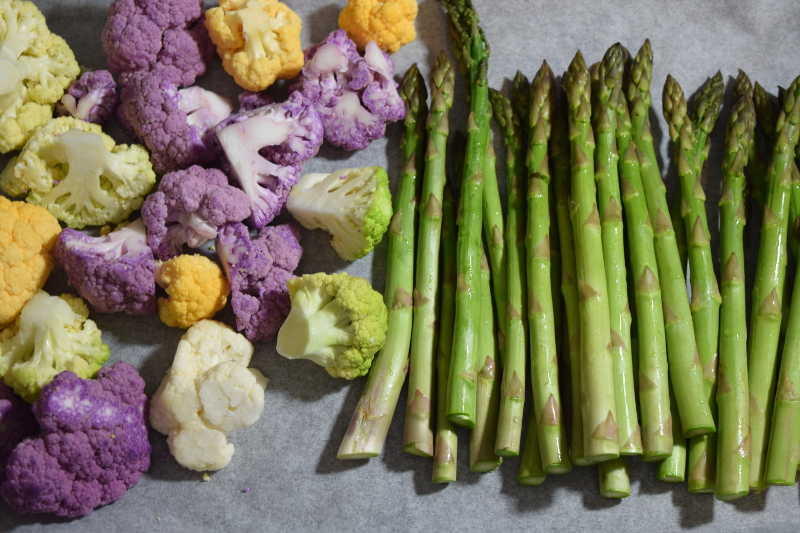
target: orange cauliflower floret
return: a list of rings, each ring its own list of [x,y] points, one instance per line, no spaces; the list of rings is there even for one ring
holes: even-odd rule
[[[181,255],[173,259],[156,265],[156,283],[167,291],[168,298],[159,298],[157,303],[160,320],[171,327],[180,327],[186,329],[203,319],[210,319],[225,306],[230,290],[227,279],[217,264],[202,255]]]
[[[23,202],[13,202],[0,195],[0,328],[14,320],[24,306],[43,286],[55,263],[52,253],[61,229],[57,219],[44,208]]]
[[[215,45],[226,72],[232,76],[238,85],[250,91],[262,91],[279,79],[290,79],[297,76],[304,63],[304,56],[300,41],[301,19],[286,5],[275,0],[221,0],[220,6],[207,11],[205,21],[211,40]]]
[[[348,36],[356,43],[359,49],[363,50],[370,41],[375,41],[379,47],[389,53],[397,52],[400,47],[413,41],[417,37],[414,24],[418,11],[417,0],[349,0],[348,4],[341,12],[338,19],[339,27],[347,32]]]

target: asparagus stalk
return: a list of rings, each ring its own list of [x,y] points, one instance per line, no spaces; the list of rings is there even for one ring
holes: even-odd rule
[[[775,137],[777,116],[779,111],[769,95],[757,81],[752,92],[752,96],[756,112],[757,126],[770,148],[774,145]],[[768,163],[758,148],[758,143],[755,138],[756,134],[754,133],[754,141],[751,145],[750,154],[748,160],[747,170],[750,175],[748,182],[750,193],[759,209],[763,209],[766,202],[768,185],[766,178]]]
[[[457,472],[457,429],[446,418],[446,395],[452,346],[455,309],[456,257],[456,220],[454,202],[450,186],[446,184],[443,190],[441,248],[442,283],[441,288],[438,349],[436,364],[436,401],[437,408],[436,419],[436,431],[432,479],[434,483],[443,483],[455,481]]]
[[[673,447],[673,424],[680,424],[677,419],[673,420],[670,407],[667,355],[667,348],[662,308],[662,296],[659,281],[653,230],[642,183],[636,147],[631,139],[631,124],[626,103],[621,101],[618,108],[617,142],[622,152],[621,175],[621,185],[629,247],[638,339],[638,387],[643,447],[642,461],[660,461],[671,455]]]
[[[686,269],[688,262],[688,248],[685,223],[681,215],[682,202],[682,195],[679,186],[669,205],[669,214],[671,223],[672,223],[682,271],[686,274]]]
[[[601,496],[608,498],[621,499],[630,496],[630,482],[627,465],[627,458],[621,456],[615,459],[599,463],[598,466],[598,471]]]
[[[553,187],[556,200],[555,212],[557,221],[560,248],[562,260],[561,289],[564,303],[566,323],[566,345],[568,354],[572,412],[570,454],[572,463],[579,466],[585,466],[589,464],[585,459],[583,440],[583,420],[581,414],[581,386],[579,304],[577,285],[577,271],[572,223],[570,217],[570,199],[571,181],[570,150],[565,96],[562,89],[558,89],[550,146],[553,164]]]
[[[673,426],[673,446],[671,455],[658,464],[657,476],[661,481],[678,483],[683,482],[685,478],[687,453],[686,446],[686,439],[678,421]],[[678,418],[676,398],[673,381],[670,378],[670,404],[673,420]]]
[[[800,385],[800,291],[796,290],[793,292],[786,337],[777,388],[775,395],[773,416],[764,476],[764,480],[767,484],[786,485],[794,485],[798,466],[797,448],[800,443],[800,413],[798,407],[800,400],[797,390]]]
[[[487,72],[490,49],[479,26],[477,15],[470,0],[442,0],[447,12],[453,46],[469,74],[470,106],[467,129],[468,135],[461,190],[461,213],[457,244],[457,273],[454,335],[448,386],[447,418],[453,423],[461,427],[472,428],[475,424],[477,361],[479,338],[480,308],[480,280],[482,203],[484,178],[483,173],[483,162],[489,135],[489,113]]]
[[[746,93],[736,101],[729,120],[726,133],[726,152],[723,164],[723,184],[719,203],[720,213],[720,257],[723,264],[722,283],[722,302],[720,312],[720,331],[718,387],[716,393],[718,416],[716,479],[716,498],[725,501],[734,500],[747,494],[749,490],[749,417],[747,367],[746,299],[744,273],[744,241],[743,237],[745,222],[744,169],[749,155],[755,119],[752,97]]]
[[[715,397],[718,356],[719,310],[721,299],[715,274],[705,207],[705,200],[700,171],[702,165],[698,160],[698,153],[704,162],[708,147],[706,141],[716,119],[722,96],[722,88],[715,89],[714,79],[708,84],[712,89],[712,94],[701,93],[700,103],[703,107],[698,113],[712,116],[699,118],[698,139],[687,115],[687,105],[682,88],[673,77],[668,75],[663,94],[663,111],[675,149],[675,154],[681,186],[682,212],[689,245],[689,263],[692,292],[691,312],[699,358],[702,365],[706,397],[712,415],[716,416],[716,404]],[[699,436],[691,439],[689,445],[689,492],[714,492],[716,456],[716,438],[712,436]]]
[[[489,472],[498,468],[503,459],[495,453],[498,411],[500,400],[500,388],[496,376],[499,364],[497,346],[497,335],[492,304],[490,267],[484,254],[481,271],[481,311],[480,350],[479,354],[481,365],[477,380],[476,426],[471,430],[470,441],[470,469],[474,472]]]
[[[436,319],[439,303],[439,279],[438,275],[442,212],[442,195],[446,180],[445,171],[447,140],[449,132],[448,112],[453,102],[454,74],[447,56],[442,51],[431,71],[431,105],[426,123],[427,141],[424,176],[422,187],[418,236],[416,274],[416,286],[413,294],[414,304],[408,382],[408,391],[403,444],[403,450],[413,455],[432,457],[434,452],[432,404],[434,381],[435,350],[437,345]]]
[[[411,336],[414,274],[414,251],[416,227],[418,189],[424,166],[425,126],[427,90],[415,63],[408,70],[403,79],[400,93],[406,105],[403,134],[401,141],[404,165],[395,199],[394,212],[388,234],[388,249],[385,303],[389,310],[387,336],[384,348],[375,356],[362,394],[337,454],[338,459],[361,459],[380,455],[396,406],[406,374]]]
[[[550,224],[549,209],[550,170],[547,151],[551,128],[550,119],[554,110],[555,84],[550,67],[544,61],[531,84],[531,93],[529,123],[530,130],[527,161],[528,177],[527,229],[526,238],[528,293],[527,297],[529,330],[532,342],[530,352],[533,413],[538,430],[538,441],[544,470],[548,473],[563,473],[571,469],[568,453],[565,426],[563,422],[559,385],[553,309],[551,289],[549,228]]]
[[[502,358],[504,369],[509,368],[519,376],[524,369],[527,352],[527,322],[523,320],[521,314],[526,307],[526,288],[524,242],[525,215],[523,199],[523,185],[525,181],[525,165],[520,120],[507,97],[494,90],[489,90],[495,118],[502,128],[507,153],[506,158],[508,197],[508,213],[506,230],[507,254],[507,276],[506,351]],[[499,456],[518,455],[522,414],[521,403],[508,398],[502,404],[495,449]]]
[[[754,490],[763,490],[767,442],[769,435],[776,378],[777,352],[782,313],[781,307],[785,278],[786,246],[791,175],[790,169],[794,156],[794,152],[800,133],[800,76],[793,81],[786,95],[776,126],[778,132],[766,178],[769,185],[764,210],[758,259],[752,296],[753,308],[748,344],[748,373],[750,396],[750,420],[751,452],[750,487]]]
[[[588,462],[598,462],[616,458],[619,454],[618,430],[612,365],[610,324],[605,266],[602,251],[601,224],[596,201],[597,196],[594,178],[594,154],[595,144],[590,122],[591,112],[590,98],[591,94],[589,71],[579,50],[569,67],[566,77],[566,90],[569,109],[568,118],[571,153],[571,182],[572,202],[571,217],[576,248],[576,259],[579,300],[581,366],[581,407],[583,420],[584,456]]]
[[[655,224],[655,247],[662,298],[670,378],[675,390],[675,394],[682,430],[687,437],[711,433],[716,430],[706,396],[703,380],[703,369],[698,356],[684,275],[675,240],[675,234],[669,218],[664,185],[657,164],[648,114],[650,103],[650,83],[652,67],[652,51],[648,39],[632,62],[627,97],[632,124],[633,140],[637,148],[642,182],[651,222]]]
[[[621,80],[623,69],[623,56],[619,42],[608,50],[599,66],[594,115],[594,127],[596,143],[595,167],[602,238],[602,249],[606,271],[613,365],[613,369],[620,455],[640,455],[642,451],[641,435],[637,416],[631,348],[631,313],[628,301],[626,259],[618,167],[619,161],[616,139],[617,108],[621,99]]]

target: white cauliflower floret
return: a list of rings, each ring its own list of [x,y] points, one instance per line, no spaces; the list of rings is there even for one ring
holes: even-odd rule
[[[253,346],[245,337],[221,323],[210,320],[202,320],[187,330],[179,343],[173,364],[150,402],[150,423],[153,428],[168,436],[167,440],[171,453],[182,466],[198,471],[218,470],[230,463],[235,447],[227,441],[227,432],[249,426],[258,420],[264,408],[264,391],[269,381],[258,370],[247,368],[253,353]]]

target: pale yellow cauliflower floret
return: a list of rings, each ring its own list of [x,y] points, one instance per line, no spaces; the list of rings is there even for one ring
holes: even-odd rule
[[[72,51],[63,39],[48,30],[44,16],[32,2],[13,0],[0,1],[0,154],[21,148],[35,129],[48,121],[52,116],[54,103],[61,98],[68,85],[78,75],[80,70]]]
[[[61,229],[57,219],[44,208],[21,202],[13,202],[0,195],[0,328],[14,320],[24,306],[43,286],[55,263],[52,253]]]
[[[348,4],[341,12],[338,19],[339,27],[347,32],[348,36],[356,43],[359,49],[363,50],[370,41],[374,41],[383,50],[389,53],[397,52],[400,47],[415,40],[416,36],[415,21],[418,11],[417,0],[349,0]]]
[[[238,85],[250,91],[262,91],[280,79],[290,79],[297,76],[304,63],[304,56],[300,41],[301,23],[299,16],[283,3],[273,0],[221,0],[220,6],[207,11],[205,21],[211,40],[215,45],[226,72],[232,76]]]
[[[225,306],[230,290],[228,282],[224,274],[217,264],[202,255],[181,255],[168,261],[158,264],[156,270],[156,283],[166,291],[169,298],[159,298],[157,302],[160,319],[170,327],[188,328],[203,319],[210,319]]]
[[[168,436],[167,440],[171,453],[181,466],[199,471],[218,470],[230,463],[235,447],[227,441],[227,432],[253,425],[261,415],[264,405],[264,391],[269,381],[257,369],[247,368],[253,353],[253,345],[243,336],[235,332],[225,325],[211,320],[202,320],[188,330],[179,342],[173,364],[150,402],[150,423],[153,428]]]

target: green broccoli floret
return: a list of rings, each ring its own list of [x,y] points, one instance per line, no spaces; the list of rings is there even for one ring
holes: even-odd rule
[[[94,378],[103,364],[109,357],[109,348],[101,341],[101,332],[93,321],[88,319],[89,311],[82,299],[72,295],[52,296],[40,290],[23,308],[15,323],[0,333],[0,375],[7,385],[25,400],[32,403],[39,397],[42,387],[50,382],[58,373],[68,370],[85,379]]]
[[[367,374],[375,354],[385,343],[387,327],[387,311],[382,295],[373,289],[367,280],[344,273],[333,274],[315,273],[288,280],[287,285],[292,304],[291,311],[278,333],[277,344],[278,353],[290,359],[309,359],[322,366],[333,376],[351,379]]]
[[[156,179],[147,150],[139,145],[116,145],[111,137],[103,133],[100,126],[70,117],[53,118],[33,134],[17,157],[11,160],[0,176],[0,190],[14,197],[27,194],[26,201],[46,208],[58,219],[74,228],[80,229],[87,225],[102,225],[121,222],[142,205],[145,196],[154,186]]]
[[[343,169],[330,174],[314,173],[303,176],[289,194],[286,206],[295,219],[308,229],[323,229],[332,235],[331,245],[342,259],[351,261],[366,255],[379,243],[387,229],[393,214],[391,194],[388,185],[388,176],[381,167],[370,167]]]

